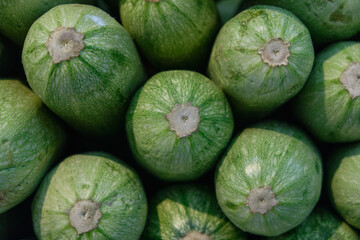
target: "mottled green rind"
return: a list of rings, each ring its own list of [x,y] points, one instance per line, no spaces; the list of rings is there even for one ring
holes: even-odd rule
[[[217,168],[215,177],[216,193],[219,204],[226,216],[237,226],[241,229],[255,234],[267,236],[276,236],[290,230],[298,225],[308,216],[318,200],[320,195],[322,179],[322,165],[320,156],[315,147],[301,130],[281,122],[267,121],[245,129],[233,141]],[[245,205],[246,199],[252,189],[256,189],[263,186],[270,186],[279,204],[263,215],[259,213],[251,213],[249,207]]]
[[[317,44],[323,44],[334,41],[346,40],[360,31],[360,1],[356,0],[333,0],[329,1],[323,0],[252,0],[246,2],[251,5],[260,4],[266,4],[273,5],[284,8],[294,13],[308,28],[311,34],[313,41]]]
[[[227,22],[222,28],[216,39],[211,55],[208,69],[211,78],[227,95],[238,118],[246,121],[262,117],[274,110],[287,101],[299,92],[305,83],[311,71],[314,59],[314,51],[310,35],[306,27],[291,13],[287,11],[276,7],[264,6],[257,6],[242,12]],[[288,66],[272,67],[262,61],[262,56],[257,52],[261,48],[272,38],[281,38],[286,42],[290,43],[289,49],[291,54],[288,59]]]
[[[34,230],[39,239],[91,239],[98,240],[105,239],[109,240],[111,239],[132,240],[139,239],[146,222],[147,210],[147,203],[145,193],[143,187],[139,178],[135,172],[119,160],[107,154],[99,153],[90,153],[88,154],[74,155],[67,158],[49,173],[44,179],[35,196],[32,207]],[[97,228],[85,233],[78,235],[75,228],[71,226],[68,213],[77,200],[83,200],[90,199],[100,204],[100,210],[102,214],[97,225]]]
[[[122,23],[127,30],[138,45],[140,50],[150,63],[159,69],[198,69],[206,65],[211,49],[212,45],[220,26],[220,19],[218,15],[217,9],[213,0],[169,0],[165,1],[161,0],[157,2],[142,0],[122,0],[120,3],[120,15]]]
[[[225,96],[215,84],[203,75],[195,72],[181,70],[162,72],[152,77],[135,95],[130,105],[126,118],[126,130],[131,149],[137,160],[142,166],[161,179],[170,181],[191,180],[199,177],[212,167],[223,150],[227,145],[231,137],[234,126],[232,112]],[[164,116],[171,112],[176,104],[182,104],[189,102],[195,107],[199,107],[200,122],[198,126],[198,130],[187,137],[178,138],[175,131],[170,131],[169,122]]]
[[[331,45],[316,56],[314,67],[310,76],[304,87],[295,99],[293,106],[294,113],[299,120],[303,122],[310,132],[322,141],[331,142],[347,142],[360,140],[360,98],[358,97],[353,99],[343,85],[339,80],[342,74],[352,62],[360,62],[360,43],[354,42],[340,42]]]
[[[108,135],[116,133],[123,127],[126,109],[133,94],[144,80],[144,73],[138,53],[130,36],[122,26],[113,18],[98,8],[88,5],[68,4],[58,6],[50,10],[33,24],[26,39],[23,51],[23,63],[28,82],[34,91],[50,109],[76,129],[84,133],[94,135]],[[72,27],[85,35],[84,41],[85,47],[81,52],[79,56],[55,65],[45,45],[51,31],[56,30],[59,26]]]
[[[53,115],[48,110],[41,101],[32,91],[16,80],[1,80],[0,83],[0,213],[5,212],[21,202],[31,194],[35,189],[43,176],[58,156],[65,142],[65,136],[63,131]]]
[[[23,45],[26,35],[31,26],[35,21],[37,19],[49,10],[54,7],[61,4],[77,3],[90,4],[94,4],[95,0],[32,0],[0,0],[0,32],[19,45]]]
[[[328,161],[328,191],[333,205],[340,215],[353,227],[360,229],[360,153],[360,143],[355,143],[339,148],[333,153]]]
[[[148,221],[141,239],[148,240],[158,240],[181,239],[191,232],[196,231],[207,235],[213,240],[245,240],[246,236],[242,231],[234,226],[225,216],[222,212],[218,204],[214,193],[205,185],[177,185],[164,189],[156,194],[150,203]]]
[[[356,232],[330,210],[323,207],[317,206],[314,210],[304,222],[296,228],[282,235],[276,237],[268,238],[268,240],[305,240],[309,239],[314,240],[356,240],[360,239]]]

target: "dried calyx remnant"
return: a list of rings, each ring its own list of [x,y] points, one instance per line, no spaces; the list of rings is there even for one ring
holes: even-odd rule
[[[258,52],[261,56],[262,57],[262,61],[272,67],[278,67],[282,65],[288,65],[288,57],[291,55],[289,50],[290,44],[291,43],[283,41],[281,38],[273,38],[266,42],[264,46],[258,50]]]
[[[69,211],[69,215],[71,226],[73,226],[76,230],[79,235],[83,233],[88,232],[96,228],[97,228],[97,224],[102,215],[100,209],[100,203],[97,203],[91,200],[78,200]]]
[[[176,104],[171,112],[164,117],[169,121],[170,130],[172,131],[176,131],[176,136],[177,134],[178,138],[189,136],[194,132],[197,131],[200,120],[200,116],[199,113],[200,109],[198,107],[194,107],[191,103],[187,102],[187,103],[180,105],[181,104]]]
[[[360,96],[360,62],[352,62],[342,74],[340,78],[340,81],[353,99],[359,96]]]
[[[208,234],[204,234],[196,231],[191,231],[193,232],[189,232],[185,237],[181,238],[181,240],[212,240],[212,239]]]
[[[275,198],[275,193],[272,192],[270,186],[266,186],[264,187],[260,187],[256,189],[252,189],[250,193],[247,197],[246,203],[244,204],[250,208],[251,213],[259,213],[264,214],[271,209],[279,204],[277,200]]]
[[[70,60],[71,58],[79,56],[80,52],[85,46],[83,41],[84,37],[84,34],[76,31],[75,28],[71,28],[65,27],[60,26],[55,30],[51,32],[47,41],[45,44],[52,59],[55,65],[56,64],[62,61]]]

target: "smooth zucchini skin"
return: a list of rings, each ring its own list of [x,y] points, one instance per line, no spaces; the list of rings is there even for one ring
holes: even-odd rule
[[[297,17],[287,10],[272,6],[259,5],[248,9],[240,13],[226,23],[221,29],[216,39],[212,50],[208,67],[209,76],[226,94],[231,104],[236,119],[242,123],[248,123],[263,117],[276,109],[296,95],[303,87],[312,69],[314,58],[314,50],[309,31]],[[276,59],[276,56],[266,57],[261,54],[262,50],[274,40],[281,41],[283,51],[288,51],[288,55],[285,54],[277,64],[271,64],[265,61]],[[269,48],[271,55],[275,55],[279,52],[278,48]]]
[[[332,240],[356,240],[360,239],[357,233],[332,210],[332,209],[318,205],[312,212],[304,221],[301,225],[290,231],[277,237],[267,238],[267,240]]]
[[[159,178],[168,181],[186,181],[198,178],[215,165],[217,159],[230,140],[234,126],[231,108],[225,96],[217,86],[206,77],[199,73],[185,70],[161,72],[154,76],[137,92],[133,98],[126,116],[126,130],[131,149],[137,161],[146,169]],[[198,108],[199,123],[195,125],[197,129],[189,135],[180,137],[171,127],[167,115],[173,111],[175,105],[191,104],[193,108]]]
[[[159,0],[120,0],[120,15],[122,23],[128,31],[137,44],[141,52],[154,67],[163,70],[175,70],[179,69],[202,70],[206,66],[213,42],[220,27],[220,18],[214,0]]]
[[[32,91],[17,80],[10,80],[4,79],[0,81],[0,214],[5,212],[20,203],[34,192],[40,181],[43,176],[59,156],[65,145],[65,133],[57,118],[45,107],[40,98],[35,95]]]
[[[360,143],[358,142],[339,147],[333,151],[327,162],[327,184],[328,184],[327,188],[330,199],[334,207],[341,216],[352,226],[360,230],[360,205],[359,201],[360,195],[360,180],[359,176],[360,166]]]
[[[141,239],[144,240],[155,240],[184,239],[187,235],[195,232],[206,238],[200,238],[198,239],[225,240],[243,240],[247,239],[245,234],[239,229],[234,226],[225,216],[222,212],[216,200],[215,195],[208,186],[199,184],[183,184],[179,185],[174,185],[161,190],[151,200],[149,207],[149,213],[145,229]],[[186,238],[192,240],[198,238]]]
[[[0,0],[0,32],[16,43],[20,46],[22,46],[28,31],[33,23],[41,16],[49,10],[54,7],[61,4],[79,3],[80,4],[95,4],[95,0]]]
[[[247,1],[245,5],[251,5],[264,4],[277,6],[288,10],[295,14],[307,27],[315,44],[323,45],[330,42],[334,42],[348,39],[360,31],[360,15],[358,14],[360,11],[360,2],[357,0],[334,0],[330,1],[316,0],[250,0],[252,1]]]
[[[48,175],[44,178],[33,200],[32,210],[34,230],[38,239],[56,239],[119,240],[135,240],[139,239],[145,225],[147,213],[147,202],[145,193],[140,179],[137,173],[117,158],[106,153],[98,152],[93,152],[89,153],[77,154],[68,157],[58,165],[50,171]],[[71,221],[71,211],[79,201],[91,201],[97,204],[101,215],[94,227],[90,230],[79,234],[78,230]],[[91,215],[91,210],[84,208],[82,219],[86,218],[87,214]]]
[[[109,15],[100,9],[89,5],[71,4],[65,4],[53,8],[36,21],[32,26],[27,36],[24,46],[22,56],[23,63],[28,82],[34,91],[44,102],[49,108],[75,129],[85,134],[97,136],[108,136],[118,133],[124,125],[125,112],[131,97],[145,79],[144,72],[140,58],[131,37],[119,23]],[[78,56],[58,62],[54,61],[47,46],[51,34],[61,27],[75,29],[76,33],[85,35],[82,41],[84,47]]]
[[[357,72],[360,73],[360,43],[348,41],[335,43],[330,45],[319,53],[316,57],[314,66],[311,74],[304,87],[295,98],[292,104],[293,112],[296,118],[302,122],[313,135],[322,141],[335,143],[344,142],[351,142],[360,140],[360,111],[359,107],[360,101],[360,97],[352,97],[341,81],[342,77],[351,64],[358,64]],[[353,84],[354,89],[358,88],[360,84]]]
[[[275,121],[265,121],[244,129],[232,142],[222,160],[218,165],[215,176],[216,195],[220,206],[231,222],[244,231],[265,236],[277,236],[299,225],[310,213],[319,199],[323,175],[321,158],[316,148],[303,131],[286,123]],[[259,210],[252,207],[251,202],[255,202],[261,207],[265,205],[270,208]],[[265,193],[263,197],[259,196],[254,199],[250,199],[257,192]],[[266,199],[270,194],[270,200]]]

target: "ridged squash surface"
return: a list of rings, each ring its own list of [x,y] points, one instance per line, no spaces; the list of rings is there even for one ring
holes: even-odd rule
[[[120,131],[123,126],[126,108],[131,97],[144,80],[144,73],[140,59],[135,46],[130,36],[122,26],[112,17],[100,9],[89,5],[71,4],[65,4],[53,8],[37,20],[30,29],[25,42],[22,55],[23,63],[28,82],[34,91],[50,109],[76,129],[86,134],[100,136],[111,135]],[[64,54],[75,52],[69,58]]]
[[[6,80],[0,80],[0,214],[15,206],[33,193],[43,176],[59,156],[65,144],[65,134],[56,117],[45,107],[40,98],[35,95],[32,91],[17,80]]]
[[[147,213],[147,203],[144,189],[136,172],[114,157],[104,153],[84,153],[70,156],[53,169],[43,180],[34,198],[32,208],[34,230],[38,239],[88,239],[99,240],[104,239],[138,240],[145,225]],[[80,212],[73,211],[79,203],[84,203]]]
[[[277,236],[299,225],[310,213],[319,199],[322,181],[322,165],[320,156],[317,150],[306,135],[299,129],[285,123],[274,121],[268,121],[256,124],[245,129],[234,139],[218,165],[215,177],[216,193],[219,204],[225,214],[236,226],[245,231],[264,236]]]

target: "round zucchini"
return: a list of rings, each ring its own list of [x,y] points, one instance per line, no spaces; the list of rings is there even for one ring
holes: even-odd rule
[[[360,142],[340,147],[334,151],[328,161],[328,192],[333,205],[340,215],[352,226],[360,230],[360,176],[359,174],[360,170]]]
[[[34,230],[38,239],[88,239],[99,240],[104,239],[138,240],[145,225],[147,213],[147,203],[145,193],[140,180],[136,173],[123,163],[114,157],[103,153],[84,153],[70,156],[53,169],[44,179],[34,198],[32,207]]]
[[[307,29],[298,18],[288,11],[280,8],[269,6],[255,6],[240,13],[225,24],[220,31],[213,47],[208,68],[210,77],[226,94],[238,119],[245,122],[263,117],[274,110],[297,94],[305,83],[312,69],[314,58],[314,51],[310,35]]]
[[[310,213],[319,199],[322,181],[322,165],[320,156],[316,148],[302,131],[285,123],[274,121],[267,121],[247,128],[240,133],[233,141],[218,166],[215,177],[216,193],[219,204],[225,214],[236,226],[245,231],[264,236],[277,236],[299,225]]]
[[[0,214],[17,205],[33,193],[43,176],[59,156],[65,144],[65,134],[56,117],[50,112],[36,95],[19,81],[15,80],[0,80]]]
[[[130,105],[126,118],[126,127],[128,138],[132,152],[139,163],[152,173],[163,180],[176,181],[192,180],[199,177],[212,167],[230,139],[234,126],[232,112],[225,96],[217,86],[207,78],[199,73],[183,70],[162,72],[152,77],[135,95]]]
[[[28,82],[34,91],[50,109],[76,129],[85,134],[99,136],[108,136],[119,132],[124,127],[125,112],[131,97],[144,80],[144,73],[140,59],[135,46],[130,36],[122,26],[109,15],[100,9],[89,5],[68,4],[54,7],[35,22],[30,29],[25,42],[22,55],[23,63]]]
[[[138,45],[141,52],[147,59],[150,63],[158,69],[182,69],[199,70],[206,66],[213,42],[220,27],[220,20],[214,0],[169,0],[165,1],[161,0],[122,0],[120,3],[120,15],[122,23]]]
[[[356,232],[345,222],[329,209],[321,206],[317,206],[307,219],[300,225],[294,229],[286,233],[276,237],[268,238],[268,240],[320,240],[358,240],[360,239]]]
[[[183,240],[245,240],[246,236],[242,231],[234,226],[225,216],[222,212],[216,200],[215,194],[206,186],[197,184],[186,184],[182,185],[175,185],[162,190],[155,195],[150,204],[148,221],[141,239],[162,240],[176,239]]]
[[[32,24],[41,16],[49,10],[54,7],[61,4],[77,3],[88,4],[94,4],[95,0],[32,0],[0,0],[0,32],[2,33],[14,42],[21,46],[23,45],[26,36]]]
[[[306,84],[294,101],[293,106],[294,114],[309,130],[314,135],[319,139],[326,142],[348,142],[360,140],[360,111],[359,107],[360,101],[360,42],[340,42],[331,45],[318,54],[316,58],[314,67],[310,76]]]

